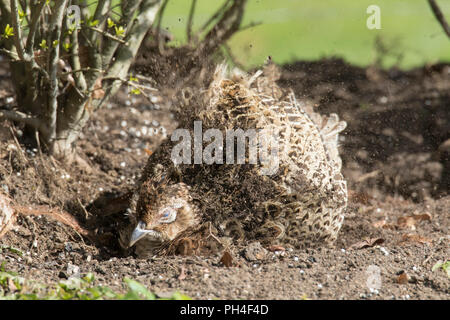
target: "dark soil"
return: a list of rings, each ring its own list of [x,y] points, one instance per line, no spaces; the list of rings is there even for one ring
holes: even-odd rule
[[[125,275],[144,283],[151,290],[162,295],[178,290],[194,298],[257,299],[450,299],[449,279],[443,270],[431,271],[436,262],[449,260],[450,181],[450,65],[433,65],[405,72],[394,69],[386,71],[353,67],[340,60],[324,60],[316,62],[298,62],[284,67],[280,85],[293,88],[299,100],[311,101],[323,113],[335,112],[349,124],[341,140],[344,174],[348,181],[350,198],[346,219],[335,249],[271,251],[260,247],[255,243],[232,252],[232,267],[224,267],[219,257],[155,257],[147,260],[137,259],[118,250],[116,225],[125,218],[123,201],[117,197],[130,191],[138,178],[148,156],[176,126],[175,119],[155,99],[152,104],[140,96],[128,97],[124,89],[104,108],[95,114],[77,145],[78,153],[89,165],[66,165],[41,154],[33,142],[22,139],[21,127],[5,121],[0,122],[0,191],[10,196],[18,206],[46,205],[69,213],[95,238],[82,236],[79,232],[45,212],[19,216],[14,226],[0,241],[2,246],[11,246],[23,252],[22,256],[7,250],[0,251],[0,264],[4,262],[5,269],[41,282],[54,283],[71,275],[69,264],[79,266],[81,273],[93,272],[99,284],[123,290],[122,280]],[[7,104],[12,93],[6,63],[0,60],[0,105]],[[379,270],[379,287],[370,290],[367,283],[375,275],[370,271]],[[405,225],[406,216],[426,217]],[[110,201],[116,212],[104,206]]]

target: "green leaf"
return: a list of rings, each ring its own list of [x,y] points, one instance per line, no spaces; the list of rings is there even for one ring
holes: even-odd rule
[[[95,27],[97,24],[98,26],[99,20],[93,20],[95,21],[91,21],[90,24],[91,27]]]
[[[130,296],[136,295],[139,297],[140,294],[143,297],[148,300],[153,300],[155,299],[155,295],[153,293],[149,292],[145,286],[138,282],[129,278],[125,277],[123,282],[127,283],[128,287],[129,287],[129,291],[126,296],[130,293]]]
[[[90,283],[92,283],[95,279],[95,278],[94,274],[90,272],[91,273],[85,274],[87,275],[82,278],[82,279],[87,282]]]
[[[63,43],[63,47],[66,52],[70,51],[69,50],[72,46],[72,44],[67,42],[65,43]]]
[[[13,28],[8,24],[5,27],[4,34],[3,32],[3,37],[7,39],[10,37],[14,36]]]
[[[130,74],[130,76],[129,81],[132,82],[138,82],[139,81],[138,78],[132,76],[132,74]]]
[[[176,291],[172,296],[171,299],[174,300],[192,300],[189,296],[179,293],[181,292]]]
[[[23,252],[19,249],[9,246],[2,245],[1,247],[0,245],[0,252],[4,251],[2,250],[7,250],[11,252],[12,253],[19,254],[17,255],[23,256]]]
[[[48,48],[48,46],[45,39],[43,39],[39,45],[43,50],[49,49]]]
[[[108,28],[112,28],[116,26],[115,22],[111,19],[109,17],[107,20]]]
[[[130,94],[136,95],[140,95],[141,93],[141,91],[137,88],[132,88],[134,89],[130,90]]]
[[[54,40],[52,43],[53,48],[56,48],[59,43],[59,40]]]
[[[117,36],[122,37],[124,36],[125,31],[123,27],[121,26],[117,27],[116,25],[115,27],[115,31]]]

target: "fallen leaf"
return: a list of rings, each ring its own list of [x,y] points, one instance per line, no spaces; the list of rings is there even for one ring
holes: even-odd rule
[[[153,152],[150,150],[146,148],[144,148],[144,150],[149,156],[152,155]]]
[[[222,263],[227,267],[231,267],[233,263],[231,254],[227,251],[225,251],[220,261]]]
[[[409,277],[406,272],[402,272],[397,278],[397,280],[396,278],[397,283],[401,284],[405,284],[408,283]]]
[[[402,234],[402,239],[401,243],[410,242],[417,242],[423,244],[430,244],[432,243],[432,239],[421,236],[417,234],[404,234],[403,236]]]
[[[283,247],[279,245],[272,245],[268,247],[268,250],[272,252],[279,251],[283,251],[287,250]]]
[[[183,267],[181,267],[180,275],[178,276],[178,280],[183,280],[187,277],[186,276],[185,270],[187,270]]]
[[[419,222],[422,221],[426,221],[431,220],[431,216],[428,212],[424,214],[418,215],[414,215],[399,217],[397,220],[397,226],[401,229],[410,228],[408,229],[414,230],[416,229],[415,225]]]
[[[385,220],[381,220],[377,221],[372,224],[374,228],[391,229],[391,230],[395,229],[395,226],[391,224],[387,223],[387,221]]]
[[[351,245],[348,249],[349,250],[355,250],[367,248],[376,246],[377,245],[384,243],[385,240],[381,238],[368,238],[361,241]]]

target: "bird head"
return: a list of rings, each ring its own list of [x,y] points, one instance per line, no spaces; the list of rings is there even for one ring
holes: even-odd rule
[[[137,223],[129,239],[128,247],[131,247],[139,241],[145,240],[152,247],[158,246],[167,241],[173,240],[178,234],[197,222],[197,209],[190,196],[188,186],[182,183],[164,186],[164,188],[158,192],[158,196],[153,198],[155,202],[143,206],[139,211],[137,218]]]

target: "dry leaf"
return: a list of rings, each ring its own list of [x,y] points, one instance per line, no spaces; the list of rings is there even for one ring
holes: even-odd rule
[[[402,239],[401,243],[410,242],[417,242],[423,244],[430,244],[432,243],[432,239],[428,238],[415,234],[404,234],[403,236],[402,234]]]
[[[348,250],[356,250],[366,248],[373,247],[380,244],[384,243],[385,240],[381,238],[368,238],[354,244],[349,247]]]
[[[387,224],[386,220],[381,220],[374,222],[372,225],[376,228],[385,228],[385,227]]]
[[[153,152],[150,150],[146,148],[144,148],[144,150],[149,156],[152,155]]]
[[[398,277],[397,280],[396,278],[397,283],[401,284],[405,284],[408,283],[409,277],[406,272],[402,272]]]
[[[268,250],[272,252],[279,251],[283,251],[287,250],[283,247],[279,245],[272,245],[268,247]]]
[[[401,229],[408,228],[412,230],[416,230],[415,226],[418,222],[431,220],[432,216],[428,213],[424,213],[426,214],[417,215],[413,215],[401,217],[400,216],[397,220],[397,226]]]
[[[180,275],[178,276],[178,280],[183,280],[187,277],[186,276],[185,270],[187,270],[183,267],[181,267]]]
[[[224,251],[223,255],[220,261],[222,263],[227,267],[231,267],[233,263],[231,254],[227,251]]]
[[[93,89],[93,92],[91,96],[94,99],[101,99],[104,97],[105,93],[105,92],[102,88],[102,78],[100,77],[96,79]]]

